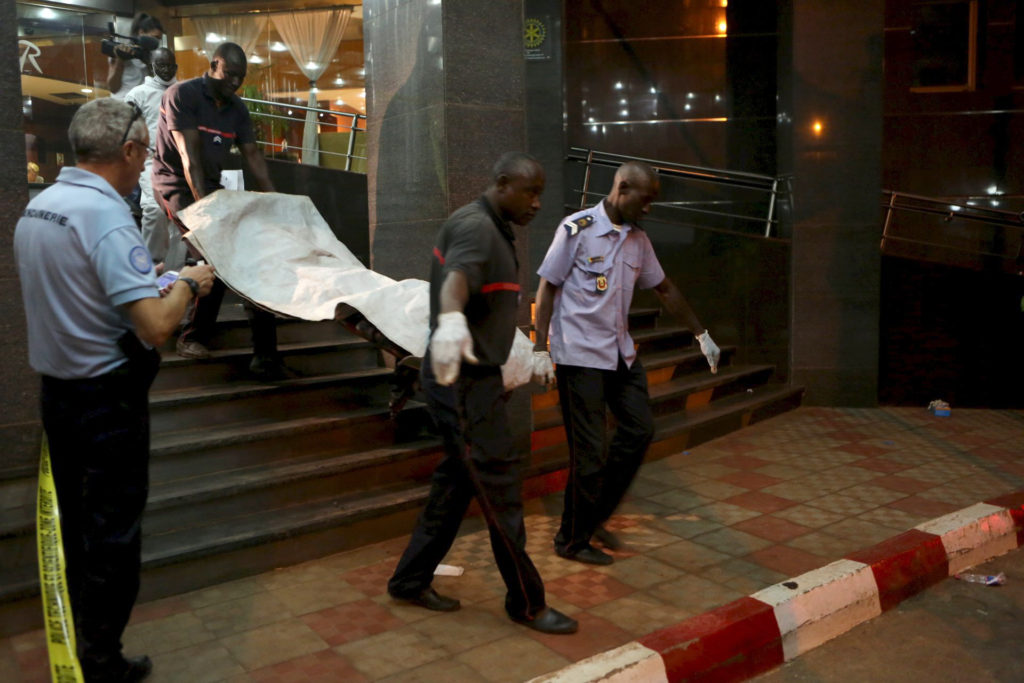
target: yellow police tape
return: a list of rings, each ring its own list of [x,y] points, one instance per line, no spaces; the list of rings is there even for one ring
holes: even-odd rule
[[[52,473],[47,439],[44,433],[41,452],[37,506],[37,542],[41,592],[52,680],[56,683],[83,683],[83,676],[77,656],[74,628],[65,570],[65,564],[60,525],[60,513]]]

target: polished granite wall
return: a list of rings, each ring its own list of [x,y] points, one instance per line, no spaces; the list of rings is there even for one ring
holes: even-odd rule
[[[0,472],[27,469],[37,466],[39,445],[38,379],[28,366],[25,320],[13,254],[12,238],[15,225],[27,201],[25,141],[22,125],[21,93],[15,3],[0,3],[0,147],[4,152],[0,157],[0,386],[5,387],[0,420]],[[0,508],[4,501],[0,492]]]
[[[490,185],[492,165],[503,152],[527,150],[523,42],[523,0],[484,2],[474,0],[368,0],[364,3],[364,40],[366,65],[368,130],[367,141],[371,260],[373,269],[395,278],[428,278],[433,240],[449,213],[479,196]],[[508,405],[516,448],[527,453],[532,425],[528,392],[514,391]],[[529,230],[516,229],[522,291],[530,292]],[[522,296],[518,323],[529,323],[529,296]]]
[[[368,117],[368,181],[372,260],[374,269],[396,278],[428,276],[431,248],[438,229],[451,212],[480,195],[489,183],[492,163],[505,151],[525,149],[524,70],[522,55],[522,1],[481,2],[471,0],[369,0],[363,5]],[[526,231],[520,231],[519,247],[525,263]]]
[[[541,209],[530,226],[529,252],[530,292],[534,292],[538,279],[536,273],[562,218],[573,210],[566,208],[565,148],[563,78],[564,61],[563,52],[563,0],[524,0],[524,16],[542,21],[545,27],[545,44],[538,52],[548,58],[527,60],[525,64],[526,85],[527,149],[546,169],[546,186]]]
[[[884,0],[782,0],[779,63],[779,173],[792,173],[795,208],[792,216],[791,311],[791,381],[807,386],[805,403],[815,405],[871,406],[877,403],[880,290],[880,214]]]

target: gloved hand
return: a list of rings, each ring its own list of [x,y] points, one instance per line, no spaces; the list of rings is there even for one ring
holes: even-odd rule
[[[709,364],[712,373],[717,373],[718,369],[718,364],[721,352],[718,346],[711,338],[708,329],[704,333],[696,337],[699,343],[701,351],[706,358]]]
[[[554,367],[548,351],[534,351],[532,359],[532,380],[536,383],[542,385],[547,385],[554,381],[555,377]]]
[[[439,313],[436,327],[430,341],[431,368],[439,384],[446,386],[453,384],[458,378],[462,359],[474,364],[478,362],[473,352],[473,343],[464,314],[460,312]]]

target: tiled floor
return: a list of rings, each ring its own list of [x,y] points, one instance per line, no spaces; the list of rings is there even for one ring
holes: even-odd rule
[[[530,553],[545,580],[550,604],[580,619],[581,631],[573,636],[543,636],[511,623],[503,614],[503,586],[492,562],[487,532],[470,519],[445,562],[465,567],[462,577],[437,577],[437,590],[462,599],[462,611],[441,615],[394,603],[385,593],[385,583],[407,539],[401,538],[289,568],[138,606],[124,639],[128,654],[146,652],[154,659],[153,683],[221,681],[522,681],[624,643],[897,534],[928,519],[1003,493],[1024,489],[1024,411],[955,410],[951,418],[936,418],[919,409],[801,409],[643,467],[629,497],[610,524],[627,544],[613,566],[596,568],[559,559],[550,548],[560,506],[558,495],[529,502],[527,522]],[[44,641],[40,631],[0,641],[0,668],[6,681],[47,681]]]

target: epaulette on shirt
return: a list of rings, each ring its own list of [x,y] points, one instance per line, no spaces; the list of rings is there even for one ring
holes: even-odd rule
[[[563,224],[570,236],[575,236],[579,230],[584,229],[594,224],[595,218],[591,215],[585,215],[572,221],[567,221]]]

